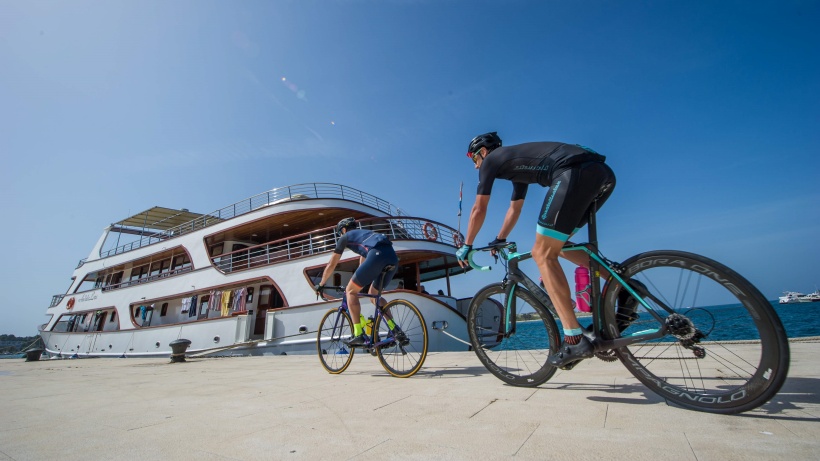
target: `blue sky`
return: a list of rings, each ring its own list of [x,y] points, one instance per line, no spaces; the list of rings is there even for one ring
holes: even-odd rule
[[[6,225],[0,226],[6,262],[0,270],[0,333],[34,334],[53,295],[64,292],[77,261],[86,256],[106,225],[156,205],[209,212],[273,187],[306,182],[337,182],[377,195],[410,212],[457,227],[458,183],[464,181],[464,232],[478,177],[463,152],[475,134],[497,130],[507,145],[532,141],[560,141],[587,145],[607,156],[619,183],[599,217],[600,242],[605,255],[616,260],[652,249],[676,249],[705,254],[738,270],[773,300],[784,290],[813,291],[820,283],[815,267],[820,256],[817,175],[820,170],[820,3],[809,1],[731,1],[707,2],[330,0],[274,1],[88,2],[5,1],[0,4],[0,189]],[[497,182],[479,243],[493,240],[507,208],[511,186]],[[534,240],[535,219],[545,191],[532,188],[513,238],[527,248]],[[463,298],[501,275],[496,272],[454,278],[454,294]]]

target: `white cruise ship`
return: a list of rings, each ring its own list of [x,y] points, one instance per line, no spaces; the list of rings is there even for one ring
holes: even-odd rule
[[[191,340],[188,355],[244,355],[316,353],[316,330],[323,314],[340,302],[317,300],[312,287],[319,279],[336,243],[335,224],[346,216],[356,217],[361,227],[388,234],[400,258],[399,271],[383,296],[388,300],[403,297],[419,307],[429,328],[429,351],[468,351],[465,315],[469,299],[457,300],[449,294],[450,277],[463,272],[455,260],[455,250],[462,237],[456,230],[435,221],[409,216],[387,201],[353,188],[335,184],[313,183],[276,188],[207,214],[155,207],[107,226],[88,257],[78,262],[67,293],[54,296],[47,312],[50,320],[38,329],[50,357],[129,357],[170,356],[170,343],[178,339]],[[346,250],[330,283],[345,286],[358,264],[358,256]],[[445,278],[448,292],[434,295],[422,293],[422,283]],[[372,313],[372,304],[364,302],[363,313]]]

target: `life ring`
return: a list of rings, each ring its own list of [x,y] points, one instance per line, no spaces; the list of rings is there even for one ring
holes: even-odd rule
[[[464,240],[463,240],[461,235],[457,233],[454,233],[453,236],[454,245],[459,248],[464,244]]]
[[[426,221],[423,227],[423,233],[425,238],[432,241],[436,241],[438,238],[438,232],[432,223]]]
[[[74,307],[75,303],[76,302],[74,296],[67,301],[67,309],[70,310]]]

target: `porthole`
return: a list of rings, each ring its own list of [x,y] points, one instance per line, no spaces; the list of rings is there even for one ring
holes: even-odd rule
[[[160,346],[160,342],[156,342],[155,345],[156,348],[159,348]]]
[[[213,342],[215,343],[219,343],[220,341],[220,336],[216,336],[213,338]]]

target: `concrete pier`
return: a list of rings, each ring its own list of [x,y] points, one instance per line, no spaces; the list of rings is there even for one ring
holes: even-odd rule
[[[189,359],[183,363],[170,363],[169,359],[101,359],[24,361],[0,359],[0,460],[183,460],[412,459],[493,460],[497,459],[568,460],[806,460],[820,457],[820,342],[792,342],[792,362],[788,380],[776,398],[757,410],[732,416],[701,413],[672,406],[640,384],[619,362],[586,361],[570,371],[560,371],[547,383],[536,389],[510,387],[489,374],[471,352],[430,354],[423,369],[413,378],[400,379],[389,376],[374,357],[358,353],[349,369],[339,376],[326,373],[315,356],[242,357]]]

